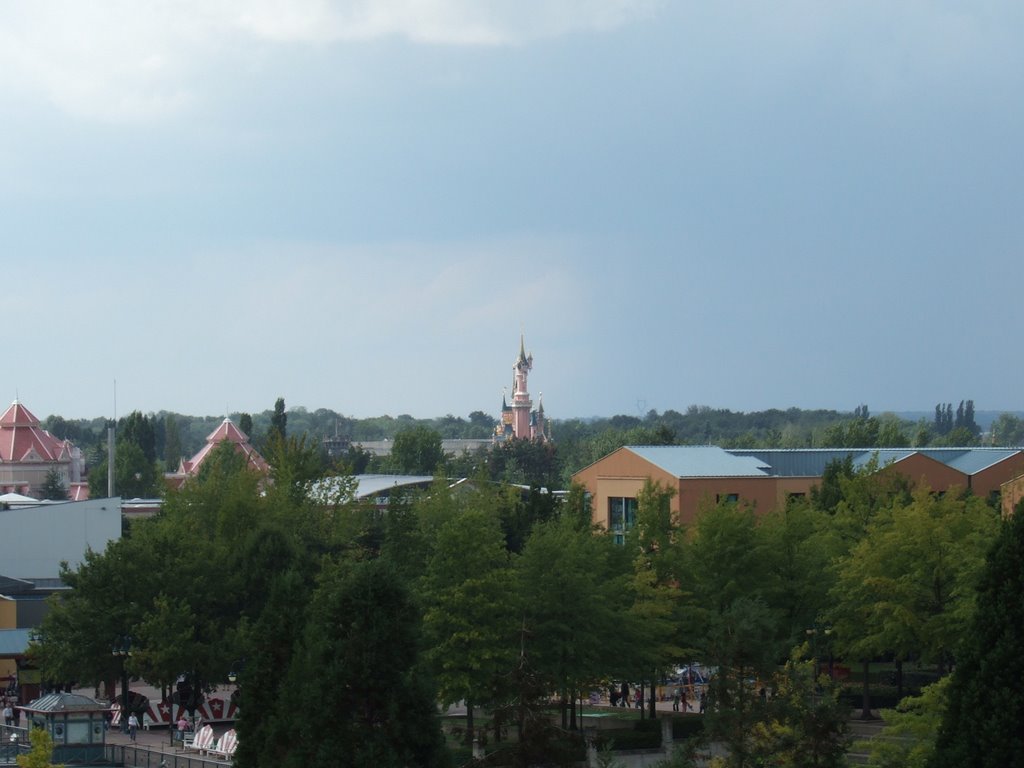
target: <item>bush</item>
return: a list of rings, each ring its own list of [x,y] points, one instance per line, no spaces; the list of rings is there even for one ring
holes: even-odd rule
[[[870,704],[872,709],[889,708],[895,708],[900,700],[895,686],[887,685],[872,685],[869,690],[870,694]],[[843,685],[839,694],[839,701],[853,709],[859,709],[862,705],[863,693],[860,685]]]
[[[648,749],[656,749],[661,745],[660,724],[656,721],[640,721],[636,724],[644,727],[609,729],[600,731],[597,736],[597,745],[599,749],[629,750]],[[658,729],[654,730],[645,724],[649,722],[653,722]]]
[[[673,719],[673,740],[688,739],[700,735],[704,733],[705,725],[704,717],[692,715],[685,715],[682,717],[677,717]]]

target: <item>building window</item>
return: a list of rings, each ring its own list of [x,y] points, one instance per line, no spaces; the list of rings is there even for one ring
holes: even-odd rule
[[[716,494],[716,503],[720,503],[724,502],[731,503],[735,503],[739,501],[739,493],[728,493],[726,494]]]
[[[636,523],[637,499],[630,497],[609,497],[609,530],[613,535],[615,543],[620,544],[624,543],[624,534],[630,530]]]

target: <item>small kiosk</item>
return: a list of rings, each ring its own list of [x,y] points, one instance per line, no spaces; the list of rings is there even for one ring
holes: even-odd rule
[[[26,716],[29,729],[43,728],[48,731],[54,742],[53,762],[91,763],[103,760],[105,744],[105,718],[108,706],[88,697],[67,693],[55,693],[45,695],[19,708]]]

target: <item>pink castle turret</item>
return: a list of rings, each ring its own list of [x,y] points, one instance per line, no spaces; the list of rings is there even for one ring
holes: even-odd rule
[[[533,365],[532,354],[526,354],[524,340],[521,335],[520,352],[513,366],[513,388],[511,404],[503,397],[501,422],[495,429],[496,439],[515,438],[548,441],[547,429],[542,402],[537,410],[532,409],[533,404],[529,394],[527,380]]]

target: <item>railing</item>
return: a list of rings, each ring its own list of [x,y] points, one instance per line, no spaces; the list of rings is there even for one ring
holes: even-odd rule
[[[217,760],[212,758],[184,753],[170,753],[139,746],[129,745],[108,745],[105,750],[107,762],[114,765],[125,766],[125,768],[224,768],[230,761]]]
[[[26,728],[4,725],[0,725],[0,767],[12,766],[16,765],[16,757],[28,751],[28,733]]]

